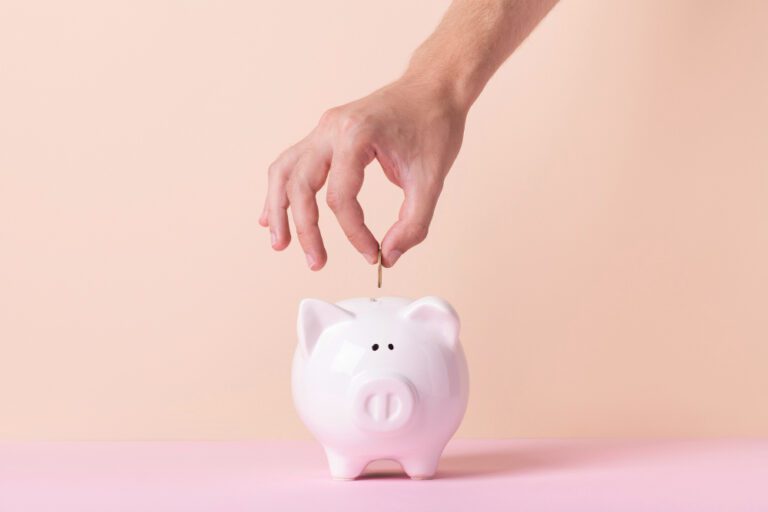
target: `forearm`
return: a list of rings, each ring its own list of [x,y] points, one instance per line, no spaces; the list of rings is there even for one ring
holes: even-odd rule
[[[530,33],[558,0],[454,0],[436,30],[415,52],[403,77],[404,81],[436,88],[443,94],[447,95],[460,109],[467,110],[479,95],[487,82],[504,61]]]

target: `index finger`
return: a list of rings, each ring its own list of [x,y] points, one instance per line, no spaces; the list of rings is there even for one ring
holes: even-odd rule
[[[328,205],[335,215],[342,229],[353,246],[372,264],[377,264],[379,244],[364,221],[364,212],[357,198],[364,182],[364,168],[373,159],[373,155],[361,147],[347,147],[334,152],[328,179],[328,184],[326,200]]]

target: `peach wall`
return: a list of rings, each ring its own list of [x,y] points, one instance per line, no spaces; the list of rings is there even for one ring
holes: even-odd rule
[[[0,438],[221,438],[306,436],[291,406],[288,381],[297,301],[307,295],[332,300],[375,293],[375,273],[349,245],[323,204],[320,216],[331,260],[321,273],[310,273],[297,246],[275,254],[257,220],[264,192],[266,167],[279,151],[309,130],[325,108],[354,98],[395,77],[448,4],[441,2],[211,2],[207,1],[69,2],[12,0],[0,6]],[[438,294],[453,302],[463,318],[463,339],[472,370],[472,399],[460,434],[468,436],[768,435],[768,37],[768,2],[570,1],[563,1],[495,77],[471,113],[464,148],[448,180],[429,239],[384,276],[384,293],[409,296]],[[382,234],[394,217],[400,196],[373,167],[361,197],[375,233]]]

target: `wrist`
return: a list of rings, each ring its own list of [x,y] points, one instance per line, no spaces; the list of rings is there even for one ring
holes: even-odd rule
[[[478,84],[471,72],[459,69],[455,66],[442,65],[436,62],[427,63],[414,56],[406,71],[398,81],[402,84],[420,88],[426,91],[438,101],[444,104],[454,111],[466,116],[470,108],[481,92],[483,84]]]

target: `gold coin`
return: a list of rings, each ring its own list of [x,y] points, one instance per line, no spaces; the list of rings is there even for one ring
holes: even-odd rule
[[[382,255],[381,246],[379,246],[378,253],[378,288],[381,288],[382,284]]]

